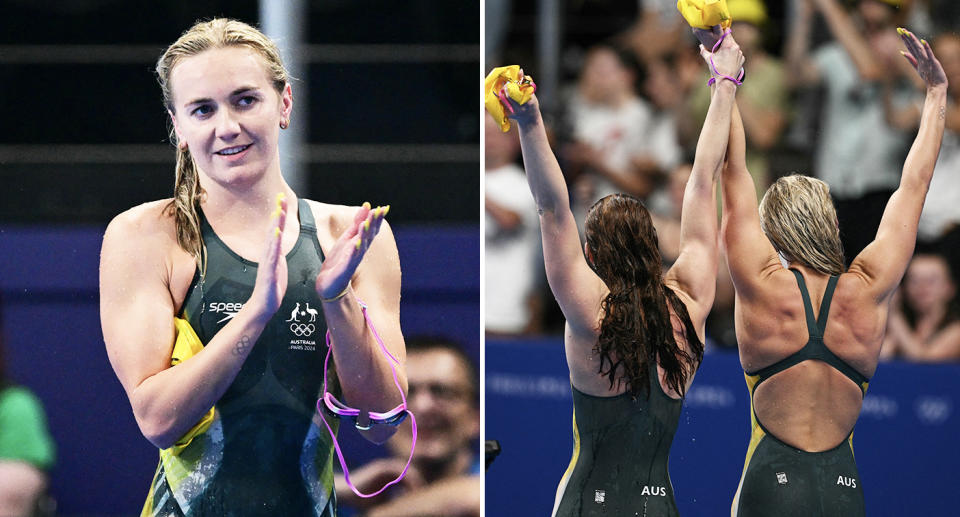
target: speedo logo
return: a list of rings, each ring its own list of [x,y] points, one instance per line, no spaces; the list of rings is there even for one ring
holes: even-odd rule
[[[233,319],[243,307],[245,303],[233,302],[210,302],[208,308],[209,311],[215,313],[221,313],[225,314],[225,317],[216,323],[219,324]]]
[[[852,488],[857,488],[856,479],[851,477],[847,477],[840,475],[837,480],[836,485],[840,485]]]

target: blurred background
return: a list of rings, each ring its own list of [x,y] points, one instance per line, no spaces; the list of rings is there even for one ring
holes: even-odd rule
[[[952,477],[925,476],[926,472],[947,472],[960,455],[951,441],[960,427],[956,409],[960,400],[960,314],[955,283],[960,266],[960,5],[946,0],[726,0],[734,21],[732,30],[746,58],[746,79],[737,96],[746,131],[748,165],[761,195],[776,178],[797,172],[826,180],[836,201],[841,235],[848,263],[872,240],[917,129],[924,91],[916,73],[899,54],[902,47],[894,28],[902,25],[930,41],[950,80],[946,135],[921,220],[916,255],[893,302],[881,364],[866,396],[854,443],[870,515],[949,514],[960,500],[948,487]],[[568,184],[574,214],[580,222],[593,202],[612,192],[627,192],[643,200],[653,215],[665,266],[678,255],[680,207],[696,144],[709,102],[708,76],[689,29],[672,0],[607,1],[603,0],[485,0],[485,69],[517,63],[535,79],[549,137]],[[546,284],[536,209],[525,180],[516,132],[502,133],[485,114],[485,218],[486,438],[500,440],[503,450],[486,477],[487,512],[491,515],[546,514],[572,452],[571,397],[562,344],[563,318]],[[707,354],[687,399],[672,453],[671,472],[682,515],[726,515],[740,477],[749,436],[749,400],[736,353],[732,286],[724,262],[720,267],[715,305],[707,322]],[[528,497],[521,501],[503,496],[520,483]]]
[[[258,26],[278,42],[294,78],[294,115],[281,143],[284,174],[300,196],[337,204],[391,204],[390,221],[396,236],[403,272],[401,323],[405,334],[449,342],[465,353],[464,369],[479,363],[479,126],[476,80],[480,61],[479,2],[391,1],[219,0],[136,2],[113,0],[4,0],[0,5],[0,182],[0,294],[3,299],[0,386],[7,380],[19,415],[28,415],[30,424],[16,427],[36,438],[29,447],[14,441],[7,406],[0,408],[0,470],[20,463],[48,475],[49,487],[40,514],[72,516],[132,515],[139,513],[157,462],[157,451],[140,435],[126,397],[106,358],[98,315],[98,261],[103,230],[114,215],[143,202],[172,196],[175,152],[167,137],[168,121],[152,69],[163,49],[196,21],[226,15]],[[393,454],[387,447],[372,447],[347,428],[340,434],[350,466]],[[464,403],[475,409],[475,392],[463,387]]]

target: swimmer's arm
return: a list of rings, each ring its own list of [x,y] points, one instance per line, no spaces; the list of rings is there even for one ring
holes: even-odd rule
[[[197,355],[175,367],[169,365],[175,336],[174,307],[168,283],[171,269],[169,249],[177,244],[174,236],[161,235],[156,229],[159,223],[157,214],[135,214],[131,211],[116,217],[107,228],[102,247],[100,270],[100,310],[103,333],[109,360],[126,392],[141,431],[150,442],[162,449],[170,447],[192,427],[219,399],[231,384],[272,313],[255,295],[237,314]],[[274,243],[279,251],[279,237]]]
[[[731,276],[739,296],[751,297],[766,272],[773,270],[780,265],[777,253],[761,229],[756,190],[751,176],[746,166],[744,129],[737,104],[734,103],[731,120],[731,127],[727,155],[727,161],[722,174],[722,188],[723,210],[721,225],[721,237]]]
[[[737,86],[730,80],[719,80],[713,88],[710,105],[697,145],[695,158],[685,190],[681,215],[679,255],[675,263],[664,279],[666,285],[678,288],[692,299],[698,310],[690,312],[695,321],[705,319],[714,300],[718,262],[718,239],[716,193],[717,180],[722,166],[730,132],[730,118]],[[702,316],[697,319],[694,314]]]
[[[604,285],[586,262],[576,223],[569,204],[569,195],[560,167],[549,145],[536,97],[535,95],[523,107],[511,100],[511,104],[521,117],[516,119],[519,132],[526,177],[540,214],[540,219],[545,267],[549,285],[569,325],[574,332],[581,335],[591,335],[595,333],[598,325],[598,305],[603,295]]]
[[[366,323],[357,301],[358,297],[366,303],[375,328],[387,349],[400,363],[396,367],[398,381],[403,391],[407,392],[407,380],[405,370],[405,345],[399,322],[401,278],[400,264],[396,243],[388,223],[383,220],[379,231],[371,242],[351,281],[352,288],[339,300],[323,303],[323,310],[332,339],[333,357],[345,404],[351,407],[369,411],[386,412],[401,404],[401,397],[395,384],[391,367],[392,361],[386,357]],[[369,430],[360,432],[368,441],[381,444],[396,432],[396,426],[375,425]]]
[[[869,293],[880,303],[885,302],[893,294],[903,275],[914,250],[919,220],[937,160],[944,131],[947,96],[947,82],[941,66],[934,56],[928,44],[923,44],[911,34],[902,36],[914,56],[919,55],[920,73],[928,85],[921,118],[920,128],[905,161],[899,187],[891,196],[884,211],[875,239],[852,262],[850,272],[858,275],[865,283]]]

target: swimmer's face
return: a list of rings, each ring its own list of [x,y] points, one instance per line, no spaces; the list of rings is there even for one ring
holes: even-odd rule
[[[933,255],[917,255],[911,262],[908,268],[904,282],[904,294],[909,305],[917,312],[924,313],[946,306],[955,294],[955,288],[950,276],[950,272],[946,261],[941,257]]]
[[[416,445],[414,461],[442,461],[451,459],[471,447],[471,442],[479,436],[479,412],[474,402],[474,391],[471,385],[471,373],[462,359],[448,350],[437,348],[408,352],[406,367],[409,390],[407,401],[409,408],[415,415],[418,428],[418,440]],[[391,439],[389,443],[398,456],[409,454],[410,426],[404,422],[396,433],[401,436]]]
[[[281,120],[288,120],[292,106],[292,93],[288,84],[280,94],[273,86],[264,59],[253,50],[240,46],[213,49],[182,59],[173,67],[170,78],[173,108],[170,113],[178,140],[186,143],[195,162],[201,171],[201,184],[211,181],[224,186],[245,186],[259,178],[269,169],[279,170],[278,140]]]

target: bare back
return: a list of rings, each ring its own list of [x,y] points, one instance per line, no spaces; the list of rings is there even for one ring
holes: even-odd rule
[[[753,396],[753,409],[759,422],[780,440],[808,452],[817,452],[832,449],[848,437],[859,415],[862,403],[862,387],[835,367],[821,360],[807,359],[774,374],[756,386]],[[800,289],[793,273],[786,269],[778,268],[772,271],[749,300],[737,293],[735,316],[741,363],[748,377],[790,356],[804,348],[810,338]],[[866,378],[871,377],[876,369],[887,317],[887,303],[868,294],[863,278],[856,273],[846,273],[839,276],[823,331],[823,343],[830,352]],[[819,315],[829,277],[802,266],[795,266],[805,280],[814,314]]]

